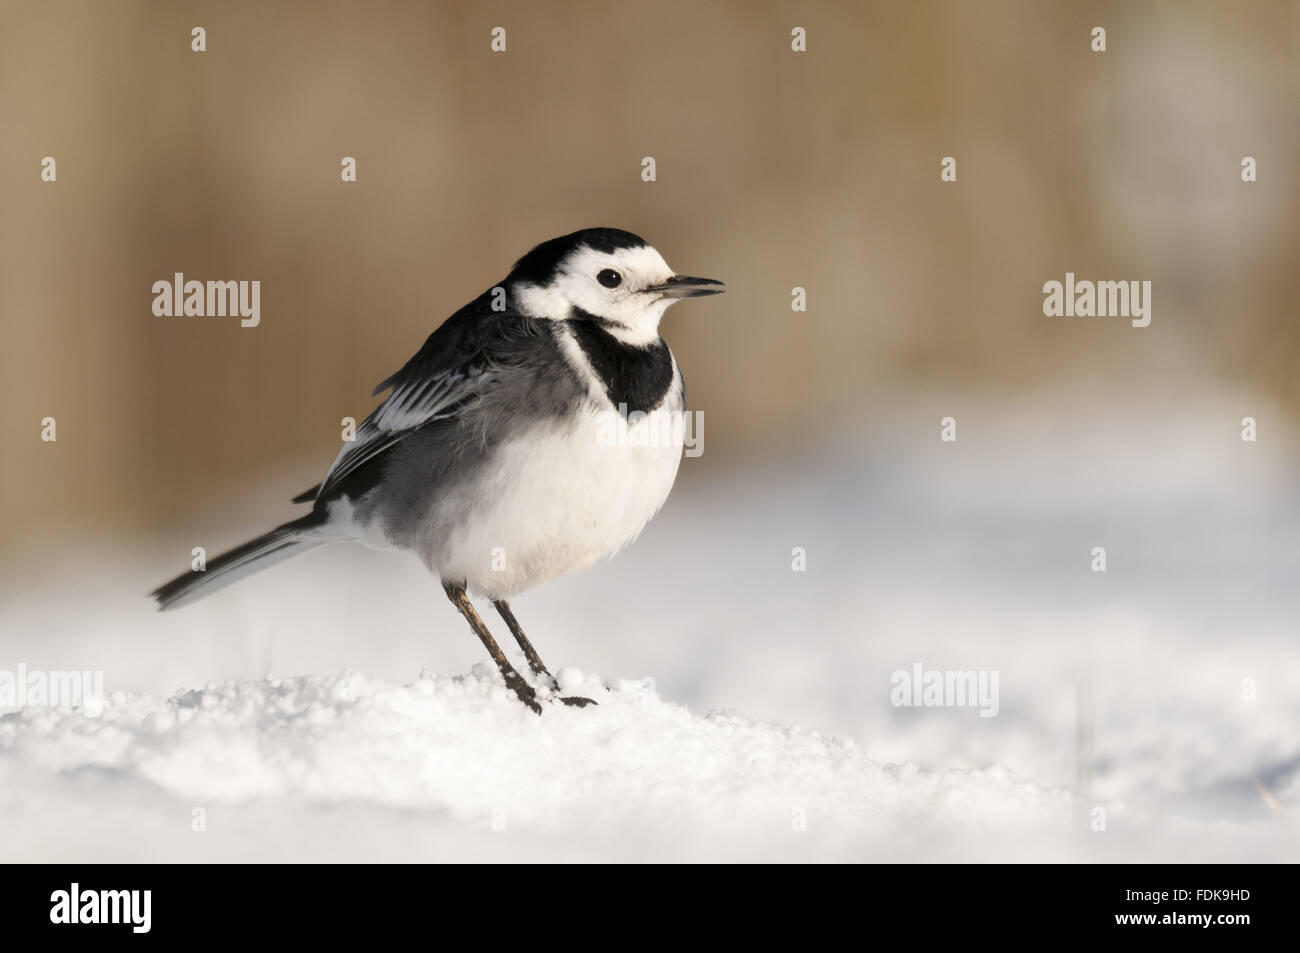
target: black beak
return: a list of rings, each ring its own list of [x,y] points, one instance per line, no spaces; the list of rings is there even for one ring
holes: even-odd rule
[[[722,282],[713,279],[675,275],[662,284],[648,287],[644,290],[648,292],[657,292],[666,297],[677,299],[699,297],[723,293],[725,289]]]

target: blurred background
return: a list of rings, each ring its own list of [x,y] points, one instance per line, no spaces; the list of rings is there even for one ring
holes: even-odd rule
[[[0,434],[8,467],[0,489],[1,661],[106,670],[110,687],[161,692],[218,678],[353,667],[394,679],[466,669],[480,653],[413,559],[328,547],[172,616],[153,615],[144,593],[187,567],[193,545],[215,553],[290,517],[289,497],[317,482],[337,451],[341,418],[369,413],[370,394],[450,312],[498,280],[533,243],[588,225],[613,225],[644,235],[678,270],[725,279],[726,297],[675,307],[663,325],[704,422],[704,456],[686,461],[665,513],[614,563],[521,599],[518,613],[546,657],[612,674],[654,674],[663,695],[703,709],[725,706],[861,737],[872,756],[955,766],[1000,762],[1037,780],[1163,811],[1172,802],[1215,816],[1269,816],[1253,781],[1296,803],[1297,440],[1300,345],[1300,5],[1295,2],[519,3],[4,2],[0,50]],[[933,667],[1002,669],[1003,714],[989,721],[889,707],[888,674],[920,660]],[[178,272],[196,280],[261,280],[261,320],[154,317],[152,284]],[[1070,271],[1085,280],[1150,280],[1152,320],[1044,317],[1042,285]],[[1240,707],[1242,677],[1271,679],[1256,708]],[[1088,568],[1095,545],[1111,553],[1105,576]],[[943,416],[957,418],[958,442],[939,443]],[[1259,442],[1240,440],[1242,416],[1258,419]],[[42,156],[57,158],[57,183],[40,181]],[[340,181],[342,157],[357,158],[358,182]],[[957,158],[958,181],[940,182],[942,157]],[[807,53],[791,52],[792,27],[807,29]],[[1258,160],[1258,182],[1241,181],[1242,157]],[[792,548],[808,550],[808,572],[791,572]],[[507,53],[489,50],[495,26],[507,29]],[[57,443],[40,441],[45,416],[57,418]],[[1092,27],[1107,29],[1107,52],[1091,51]],[[190,51],[192,27],[205,28],[207,52]],[[807,312],[790,310],[793,287],[807,289]],[[641,181],[644,156],[657,160],[657,181]]]
[[[664,329],[686,371],[693,406],[706,410],[712,462],[783,453],[849,421],[906,414],[918,394],[947,400],[988,395],[1028,402],[1073,380],[1093,403],[1135,404],[1177,388],[1248,387],[1280,406],[1269,428],[1294,427],[1300,406],[1296,301],[1300,298],[1300,133],[1296,3],[472,4],[6,3],[0,60],[4,133],[0,140],[4,443],[16,457],[3,487],[7,542],[21,547],[56,524],[134,534],[213,513],[195,501],[296,466],[309,486],[336,450],[339,418],[369,411],[368,395],[452,310],[497,280],[534,243],[585,225],[614,224],[647,237],[679,268],[728,280],[725,306],[677,308]],[[1040,287],[1069,270],[1083,278],[1152,280],[1155,319],[1142,331],[1117,320],[1046,320]],[[261,280],[263,324],[153,317],[151,284],[178,271],[195,278]],[[32,441],[47,414],[60,422],[57,449]],[[1240,181],[1241,156],[1259,160],[1259,182]],[[807,28],[808,53],[791,53],[791,26]],[[958,182],[940,183],[939,160],[958,159]],[[508,52],[490,52],[490,29],[507,27]],[[40,159],[57,158],[58,183],[40,182]],[[340,181],[341,157],[357,157],[358,182]],[[1108,52],[1089,50],[1093,25],[1108,29]],[[808,289],[808,312],[790,311],[791,287]],[[206,27],[208,52],[190,51],[192,26]],[[657,159],[658,181],[640,181],[642,157]]]

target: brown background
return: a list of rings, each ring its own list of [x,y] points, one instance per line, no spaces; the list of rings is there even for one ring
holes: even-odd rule
[[[681,271],[726,279],[726,297],[677,307],[665,324],[696,408],[705,410],[707,451],[714,466],[785,455],[864,416],[908,420],[924,402],[988,397],[1031,406],[1060,388],[1118,407],[1213,386],[1256,393],[1297,420],[1299,159],[1300,9],[1295,3],[662,3],[4,3],[0,50],[0,441],[7,461],[0,511],[5,547],[17,552],[39,539],[149,535],[202,521],[230,522],[234,538],[288,513],[287,497],[316,481],[337,449],[339,418],[370,410],[368,395],[455,307],[495,282],[531,244],[585,225],[614,225],[643,234]],[[1118,319],[1045,319],[1040,286],[1070,270],[1083,278],[1152,280],[1153,325],[1141,331]],[[243,330],[235,319],[153,317],[151,284],[179,270],[189,278],[262,281],[262,326]],[[939,159],[958,157],[959,182],[940,183]],[[1240,182],[1241,156],[1257,157],[1260,182]],[[1089,51],[1091,26],[1108,28],[1108,53]],[[341,183],[338,162],[356,156],[360,182]],[[790,52],[791,26],[808,29],[808,53]],[[43,416],[58,418],[58,444],[39,441]],[[790,312],[792,286],[808,288],[809,312]],[[508,53],[489,52],[489,31],[507,27]],[[206,27],[208,52],[190,52],[190,27]],[[57,158],[58,183],[40,182],[40,159]],[[640,159],[655,156],[659,181],[640,181]]]

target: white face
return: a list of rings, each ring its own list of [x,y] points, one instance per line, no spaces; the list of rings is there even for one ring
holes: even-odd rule
[[[623,248],[607,254],[584,246],[568,256],[548,285],[519,284],[513,290],[514,303],[521,312],[535,318],[568,318],[573,306],[611,323],[610,332],[629,343],[644,344],[657,340],[659,322],[667,308],[677,299],[661,292],[644,290],[667,282],[675,274],[653,246]]]

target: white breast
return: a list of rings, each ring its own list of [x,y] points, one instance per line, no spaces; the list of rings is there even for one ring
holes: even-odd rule
[[[675,479],[682,453],[682,389],[675,367],[674,384],[662,407],[629,424],[616,410],[602,410],[594,399],[580,413],[502,445],[487,468],[476,477],[476,503],[458,528],[432,554],[435,569],[444,578],[465,579],[472,593],[493,598],[506,598],[567,573],[583,570],[631,543],[664,503]]]

